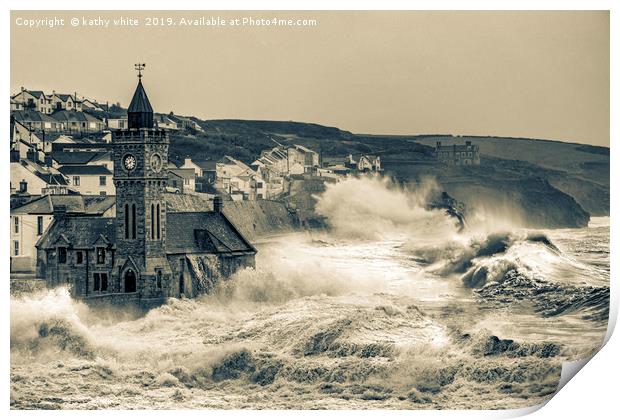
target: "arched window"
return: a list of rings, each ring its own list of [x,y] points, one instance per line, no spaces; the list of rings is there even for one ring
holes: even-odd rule
[[[158,202],[157,207],[157,211],[156,215],[157,219],[156,224],[157,222],[157,239],[160,239],[161,235],[161,223],[160,225],[161,213],[160,205]]]
[[[136,239],[136,205],[134,204],[132,204],[132,221],[131,225],[132,235],[132,239]]]
[[[125,235],[125,239],[129,239],[129,205],[127,204],[125,204],[124,209],[124,216],[125,224],[124,222]]]
[[[155,206],[152,202],[150,212],[151,210],[150,217],[151,221],[150,225],[151,229],[151,239],[155,239]]]

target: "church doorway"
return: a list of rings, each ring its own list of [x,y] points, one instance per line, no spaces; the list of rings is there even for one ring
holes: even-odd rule
[[[133,270],[132,269],[128,269],[125,273],[124,279],[125,289],[125,293],[132,293],[136,292],[136,276]]]

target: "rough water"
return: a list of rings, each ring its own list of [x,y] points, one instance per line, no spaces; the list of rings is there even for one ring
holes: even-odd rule
[[[178,408],[392,408],[399,409],[522,408],[549,400],[558,385],[562,361],[584,358],[600,348],[606,329],[609,306],[609,218],[593,218],[589,228],[533,231],[510,225],[509,220],[487,220],[458,233],[453,221],[441,211],[426,211],[422,206],[427,184],[401,190],[378,180],[353,180],[331,186],[320,198],[317,208],[332,224],[330,231],[295,233],[265,238],[258,243],[257,268],[241,271],[232,278],[209,286],[212,292],[197,299],[174,299],[144,315],[89,309],[85,304],[72,300],[65,288],[14,296],[11,302],[11,407],[15,409]]]

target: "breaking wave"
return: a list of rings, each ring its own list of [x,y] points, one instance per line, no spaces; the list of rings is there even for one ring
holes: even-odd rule
[[[574,232],[466,229],[460,233],[456,221],[440,210],[427,210],[424,202],[437,189],[431,181],[404,188],[380,178],[359,178],[331,185],[318,201],[317,208],[328,220],[334,232],[296,233],[258,243],[257,268],[241,270],[230,278],[200,285],[210,292],[195,299],[172,299],[145,314],[112,308],[93,308],[72,299],[67,288],[24,293],[11,299],[11,408],[264,408],[515,408],[545,402],[556,389],[564,361],[591,354],[603,336],[609,308],[608,264],[590,264],[591,257],[581,242],[574,253]],[[598,253],[609,246],[590,230],[580,230],[580,240]],[[211,269],[205,261],[193,261],[191,268],[197,275]]]
[[[326,191],[317,198],[316,211],[319,215],[326,217],[333,234],[347,238],[370,239],[380,239],[397,235],[406,235],[425,242],[430,238],[449,238],[457,232],[458,221],[446,215],[444,210],[428,210],[427,206],[431,197],[439,192],[439,185],[433,179],[426,179],[419,183],[402,186],[394,182],[389,177],[371,176],[367,177],[349,178],[341,182],[327,185]]]

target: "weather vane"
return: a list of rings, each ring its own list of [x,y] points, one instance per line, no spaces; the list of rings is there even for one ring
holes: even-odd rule
[[[139,63],[134,65],[136,71],[137,69],[138,73],[138,78],[141,79],[142,75],[142,70],[144,70],[146,65],[145,63]]]

